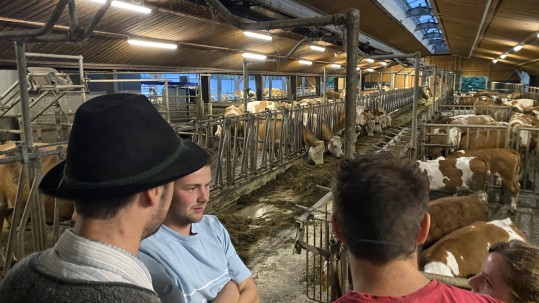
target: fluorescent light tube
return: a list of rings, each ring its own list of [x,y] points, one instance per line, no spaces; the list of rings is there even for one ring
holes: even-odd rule
[[[505,59],[507,57],[507,53],[505,53],[501,55],[500,56],[501,59]]]
[[[142,46],[152,47],[170,49],[177,49],[177,44],[171,43],[167,43],[150,41],[134,39],[128,39],[128,43],[133,45]]]
[[[111,2],[111,6],[133,11],[141,13],[148,14],[151,12],[151,9],[142,6],[130,4],[125,2],[115,0]],[[91,0],[94,2],[101,3],[99,4],[104,4],[106,0]]]
[[[298,60],[299,64],[308,65],[312,65],[312,62],[307,60],[299,60],[299,62]]]
[[[491,61],[495,64],[499,61],[496,59],[494,59]]]
[[[251,53],[245,52],[241,54],[245,58],[261,60],[266,60],[267,56],[265,55]]]
[[[310,45],[310,48],[313,50],[322,52],[326,50],[326,48],[318,45]]]
[[[341,65],[339,64],[331,64],[331,67],[334,68],[341,68]]]
[[[366,71],[369,72],[374,72],[374,69],[372,68],[367,68]]]
[[[384,61],[379,62],[382,64],[380,65],[386,66],[388,63]]]
[[[264,40],[269,41],[273,40],[272,39],[272,36],[264,34],[253,32],[248,31],[244,31],[244,34],[247,36]]]
[[[513,48],[515,52],[517,52],[523,48],[523,46],[524,45],[520,44],[518,45]]]
[[[368,58],[365,60],[369,63],[374,63],[375,60],[370,58]]]

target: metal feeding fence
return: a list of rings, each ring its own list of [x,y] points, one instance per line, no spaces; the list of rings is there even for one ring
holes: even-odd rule
[[[305,292],[308,298],[317,302],[332,302],[346,293],[352,286],[346,246],[337,240],[333,232],[331,222],[332,210],[332,194],[328,192],[303,214],[296,219],[296,237],[294,245],[294,253],[300,254],[305,250]],[[409,128],[403,126],[390,136],[385,136],[385,143],[374,152],[389,152],[401,157],[410,157],[412,148]]]
[[[302,215],[296,219],[296,236],[294,253],[300,254],[305,249],[306,270],[305,275],[306,294],[309,299],[319,302],[332,302],[344,294],[347,290],[351,288],[351,280],[348,268],[348,263],[346,249],[343,244],[336,239],[333,233],[331,225],[331,216],[332,212],[331,201],[331,192],[329,192],[310,208]]]

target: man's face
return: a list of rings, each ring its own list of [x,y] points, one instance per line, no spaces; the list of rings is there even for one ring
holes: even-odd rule
[[[175,181],[171,206],[167,215],[165,222],[168,225],[179,227],[184,227],[201,220],[205,209],[209,200],[209,188],[211,180],[211,170],[209,166],[205,166],[197,171]]]
[[[483,263],[481,273],[469,279],[468,283],[474,292],[490,295],[492,297],[505,302],[510,302],[511,299],[509,286],[505,282],[502,277],[502,272],[505,267],[505,265],[500,254],[496,252],[491,252]]]
[[[155,233],[159,228],[163,222],[166,216],[168,211],[171,204],[172,197],[174,186],[174,182],[169,183],[162,186],[163,190],[160,197],[158,207],[152,218],[146,227],[144,231],[143,238],[145,238]]]

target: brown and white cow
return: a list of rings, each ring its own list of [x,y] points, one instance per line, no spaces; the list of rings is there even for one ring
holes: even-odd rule
[[[513,99],[515,100],[503,101],[502,101],[504,104],[510,106],[515,110],[521,113],[522,113],[527,109],[532,107],[536,105],[536,101],[532,99]]]
[[[332,132],[330,127],[328,123],[324,120],[322,120],[322,125],[321,123],[322,131],[322,138],[326,147],[326,148],[331,154],[337,158],[340,158],[344,156],[344,153],[342,149],[342,142],[340,136],[339,136]]]
[[[511,193],[511,210],[516,210],[520,189],[518,181],[518,177],[521,166],[521,155],[512,149],[498,148],[493,148],[491,149],[461,150],[448,156],[446,159],[465,157],[477,157],[489,163],[491,175],[495,175],[502,179],[505,186]]]
[[[301,128],[303,140],[305,146],[307,151],[306,155],[307,157],[307,162],[313,161],[315,165],[318,164],[323,164],[323,156],[325,152],[325,145],[323,141],[318,139],[313,132],[308,129],[305,125],[301,124]]]
[[[14,207],[18,186],[18,182],[21,170],[21,162],[10,162],[8,163],[0,164],[0,231],[5,219],[11,221],[11,213]],[[59,218],[61,221],[70,219],[74,211],[74,207],[72,201],[58,199],[60,207]],[[52,224],[54,217],[54,198],[49,196],[44,196],[44,202],[46,223]],[[50,169],[58,162],[56,155],[49,155],[41,158],[41,175],[45,174]],[[29,186],[25,184],[22,196],[23,206],[24,207],[29,197]],[[0,151],[8,151],[16,146],[14,142],[9,142],[0,146]],[[0,155],[1,159],[18,153],[16,151],[5,155]],[[40,148],[40,151],[46,151],[54,149],[55,147]],[[42,144],[36,143],[37,146]]]
[[[491,116],[494,120],[499,121],[505,121],[505,122],[509,121],[511,109],[510,107],[503,105],[494,104],[490,102],[479,100],[474,103],[474,110],[476,115],[484,115]]]
[[[419,260],[420,269],[426,272],[431,273],[448,276],[463,277],[469,277],[478,274],[481,270],[482,263],[488,255],[488,250],[491,245],[498,242],[506,242],[513,239],[517,239],[526,241],[524,234],[514,225],[510,218],[502,220],[498,220],[487,222],[479,221],[448,234],[430,247],[421,253]]]
[[[476,195],[469,195],[467,196],[459,196],[445,197],[433,200],[428,203],[427,211],[430,215],[431,220],[431,224],[427,240],[423,243],[423,248],[427,248],[446,235],[461,228],[471,224],[477,221],[488,221],[488,209],[482,198]]]
[[[453,194],[463,191],[469,192],[473,192],[482,197],[485,204],[488,200],[485,190],[490,174],[489,163],[477,157],[470,157],[448,158],[440,157],[434,160],[416,161],[421,169],[427,174],[429,181],[429,187],[431,191],[438,191]]]
[[[506,148],[506,134],[505,130],[493,129],[471,129],[468,131],[462,133],[459,145],[459,150],[472,150],[490,148]]]
[[[539,128],[539,121],[532,116],[527,114],[519,113],[514,112],[511,116],[509,123],[511,126],[514,134],[518,135],[519,139],[519,148],[525,149],[529,147],[532,151],[535,149],[537,144],[535,136],[528,130],[521,130],[520,128]]]
[[[226,119],[226,117],[236,116],[240,116],[244,114],[243,106],[238,106],[232,105],[227,107],[223,110],[223,115]],[[222,127],[221,125],[217,125],[217,129],[215,133],[214,132],[214,136],[219,137],[222,135]],[[240,123],[237,127],[239,131],[243,131],[243,127]]]

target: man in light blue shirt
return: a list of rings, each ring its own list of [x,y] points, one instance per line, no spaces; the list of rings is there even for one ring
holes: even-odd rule
[[[157,233],[147,238],[141,244],[138,257],[142,260],[151,273],[154,288],[164,303],[173,302],[194,302],[198,303],[207,302],[259,302],[258,294],[255,283],[249,270],[238,256],[230,240],[228,232],[215,216],[203,215],[204,211],[209,199],[209,186],[211,179],[210,159],[207,165],[197,171],[175,181],[172,203],[164,223]]]

